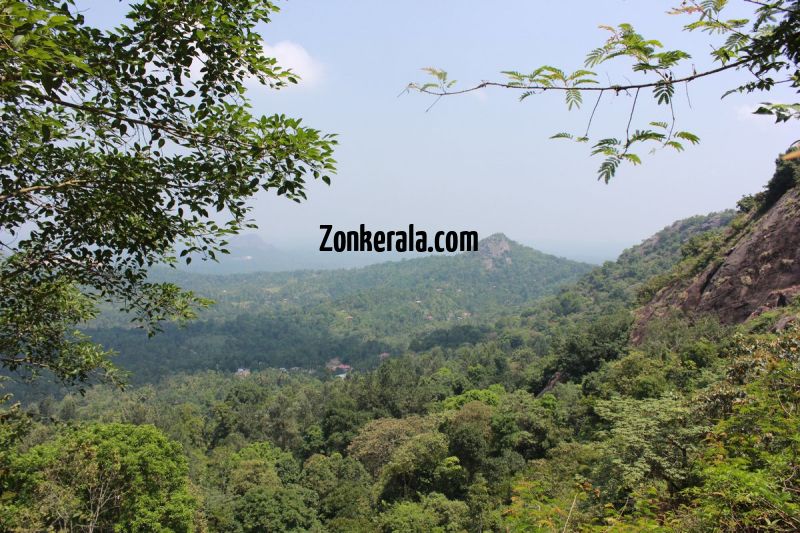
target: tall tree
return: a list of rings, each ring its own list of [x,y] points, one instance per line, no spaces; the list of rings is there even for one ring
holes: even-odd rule
[[[270,0],[207,1],[140,0],[130,3],[126,23],[110,30],[90,26],[71,0],[0,0],[0,268],[0,365],[12,370],[51,371],[64,382],[83,382],[96,370],[105,377],[116,378],[106,352],[75,331],[76,324],[94,317],[98,301],[114,302],[152,333],[165,318],[190,318],[203,300],[170,284],[148,282],[148,269],[158,263],[176,263],[178,252],[188,263],[194,254],[213,259],[224,250],[227,237],[251,225],[248,200],[261,189],[298,201],[305,198],[306,179],[320,179],[327,183],[335,170],[332,155],[335,139],[284,115],[256,116],[247,95],[247,85],[259,84],[275,89],[297,82],[297,77],[266,55],[257,28],[278,10]]]
[[[155,427],[118,424],[101,425],[97,424],[69,431],[55,440],[34,447],[13,459],[10,473],[0,487],[16,497],[0,507],[0,521],[4,530],[46,530],[52,527],[60,531],[146,531],[187,532],[193,529],[195,503],[188,492],[187,465],[180,445],[167,439]]]

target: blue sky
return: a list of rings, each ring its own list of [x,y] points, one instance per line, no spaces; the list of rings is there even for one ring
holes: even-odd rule
[[[692,53],[698,72],[711,65],[709,36],[681,31],[686,19],[665,14],[679,2],[658,0],[528,1],[479,2],[468,0],[381,2],[362,0],[294,0],[279,3],[281,10],[262,31],[267,49],[306,78],[302,85],[278,93],[259,88],[251,94],[258,112],[298,115],[311,125],[340,135],[339,172],[332,186],[311,185],[308,202],[300,205],[265,194],[254,199],[254,215],[264,239],[280,247],[312,250],[320,244],[320,223],[350,230],[363,223],[372,229],[391,229],[412,223],[427,229],[476,229],[483,236],[502,231],[515,240],[558,255],[593,261],[609,259],[679,218],[735,206],[742,195],[759,191],[771,176],[776,156],[799,137],[796,124],[778,125],[749,113],[759,101],[789,99],[793,94],[735,95],[720,101],[721,94],[745,78],[741,72],[695,81],[689,88],[692,110],[681,87],[676,103],[678,127],[698,134],[703,142],[681,154],[662,152],[644,157],[644,166],[623,168],[608,186],[595,180],[599,159],[589,157],[588,147],[547,138],[558,131],[583,131],[592,105],[568,112],[559,95],[540,95],[518,103],[516,93],[499,89],[444,99],[426,113],[432,99],[416,93],[398,96],[410,81],[425,81],[420,67],[441,67],[464,86],[487,79],[498,80],[500,70],[529,70],[546,63],[570,70],[581,68],[586,52],[602,43],[608,35],[597,25],[630,22],[645,36]],[[608,95],[599,108],[592,129],[594,135],[623,136],[632,98]],[[124,16],[125,4],[83,0],[79,4],[91,23],[107,24]],[[624,62],[598,67],[601,78],[618,83],[636,79]],[[664,118],[642,93],[635,116],[649,120]],[[748,4],[733,0],[731,14],[749,13]]]

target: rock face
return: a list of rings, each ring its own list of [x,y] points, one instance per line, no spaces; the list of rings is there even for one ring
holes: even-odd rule
[[[510,256],[511,250],[511,242],[503,233],[496,233],[480,241],[478,254],[481,256],[483,267],[487,270],[492,270],[499,261],[503,261],[509,264],[513,261]]]
[[[632,336],[634,341],[640,340],[649,321],[666,314],[672,309],[679,309],[690,315],[713,313],[725,324],[740,323],[767,310],[789,304],[800,292],[800,191],[796,187],[786,192],[765,214],[751,221],[735,239],[722,258],[712,262],[690,280],[680,280],[661,289],[650,302],[638,311]]]

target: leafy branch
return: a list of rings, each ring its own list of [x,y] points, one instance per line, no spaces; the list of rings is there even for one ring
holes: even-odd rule
[[[692,57],[680,49],[668,50],[659,40],[643,38],[630,24],[599,27],[609,33],[607,41],[587,54],[582,68],[570,73],[550,65],[541,66],[528,73],[512,70],[502,71],[506,81],[485,81],[459,90],[442,69],[424,69],[436,77],[436,83],[410,83],[407,89],[436,97],[436,103],[443,97],[463,94],[491,87],[522,91],[520,100],[548,92],[563,92],[567,110],[580,109],[585,93],[598,93],[583,136],[562,131],[550,137],[588,143],[591,126],[603,95],[607,93],[634,95],[623,141],[613,137],[601,138],[592,144],[591,155],[605,157],[598,170],[598,178],[608,183],[623,161],[639,165],[642,159],[632,150],[642,142],[683,152],[686,143],[699,144],[699,136],[686,131],[677,131],[674,101],[676,85],[684,84],[686,88],[693,81],[731,70],[747,70],[755,79],[724,93],[723,97],[736,92],[768,91],[778,83],[787,83],[797,89],[800,85],[797,63],[800,56],[800,11],[791,8],[797,3],[790,0],[767,2],[750,1],[757,6],[753,20],[740,18],[723,19],[722,14],[728,0],[685,0],[668,14],[693,16],[694,20],[684,26],[685,30],[725,36],[724,43],[712,48],[711,59],[719,65],[699,72],[691,64],[691,73],[676,74]],[[633,61],[631,71],[650,77],[641,83],[601,84],[592,68],[610,61],[622,58]],[[648,120],[646,126],[630,132],[641,90],[650,90],[657,105],[669,107],[669,121]],[[777,122],[800,118],[800,104],[765,103],[755,113],[775,115]]]

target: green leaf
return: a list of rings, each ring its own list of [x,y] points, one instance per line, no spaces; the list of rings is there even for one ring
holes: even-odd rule
[[[693,144],[697,144],[701,141],[699,137],[689,132],[684,131],[680,131],[675,133],[675,137],[691,142]]]

